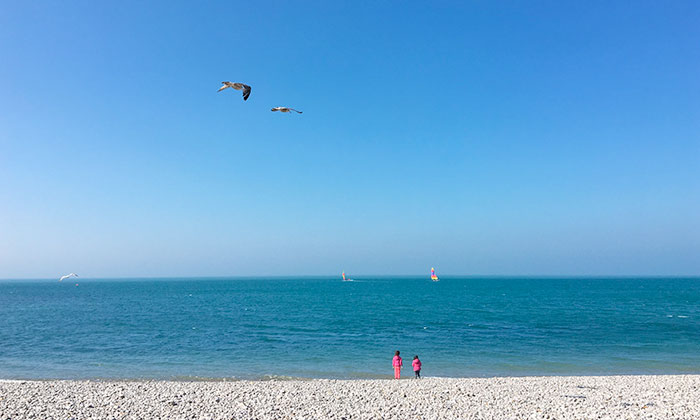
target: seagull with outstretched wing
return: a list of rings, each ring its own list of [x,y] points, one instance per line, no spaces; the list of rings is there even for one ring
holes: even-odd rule
[[[275,107],[270,110],[273,112],[277,112],[277,111],[285,113],[289,113],[292,111],[302,114],[302,111],[299,111],[295,109],[287,107]]]
[[[251,91],[251,86],[241,83],[235,83],[224,81],[218,91],[219,92],[227,88],[231,88],[237,90],[241,90],[243,97],[244,101],[247,100],[250,95]]]
[[[62,281],[69,278],[74,277],[79,277],[78,275],[74,273],[71,273],[60,277],[59,281]]]

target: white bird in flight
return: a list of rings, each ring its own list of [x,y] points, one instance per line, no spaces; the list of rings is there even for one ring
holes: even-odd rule
[[[70,274],[65,275],[61,277],[60,277],[59,281],[62,281],[69,278],[74,277],[79,277],[78,275],[74,273],[70,273]]]
[[[250,95],[251,91],[251,86],[241,83],[235,83],[224,81],[218,91],[219,92],[227,88],[231,88],[237,90],[241,90],[243,97],[244,101],[246,101]]]
[[[279,111],[284,113],[288,113],[292,111],[302,114],[302,111],[299,111],[292,108],[286,107],[275,107],[270,110],[273,112]]]

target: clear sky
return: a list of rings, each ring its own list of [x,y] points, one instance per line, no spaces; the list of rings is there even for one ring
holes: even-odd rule
[[[397,2],[130,2],[51,2],[3,1],[0,16],[0,278],[56,276],[74,271],[86,277],[147,276],[350,274],[425,274],[434,265],[440,274],[700,275],[700,3],[696,1],[582,2],[543,1]],[[246,103],[237,91],[216,92],[223,80],[252,84],[252,94]],[[304,115],[271,113],[271,106],[293,106]]]

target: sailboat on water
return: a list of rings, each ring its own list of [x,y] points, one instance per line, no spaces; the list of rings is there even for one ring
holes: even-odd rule
[[[431,280],[435,282],[439,281],[439,279],[435,272],[435,269],[433,268],[431,268]]]
[[[353,281],[353,279],[347,278],[345,272],[342,272],[342,281]]]

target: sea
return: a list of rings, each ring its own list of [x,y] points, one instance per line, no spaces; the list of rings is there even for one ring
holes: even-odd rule
[[[409,375],[412,357],[420,356],[423,376],[470,377],[550,375],[700,374],[700,278],[667,278],[443,277],[436,283],[425,277],[383,277],[359,276],[347,283],[336,277],[108,279],[34,280],[0,280],[0,379],[66,379],[281,380],[295,378],[367,379],[392,377],[391,359],[399,349]]]

